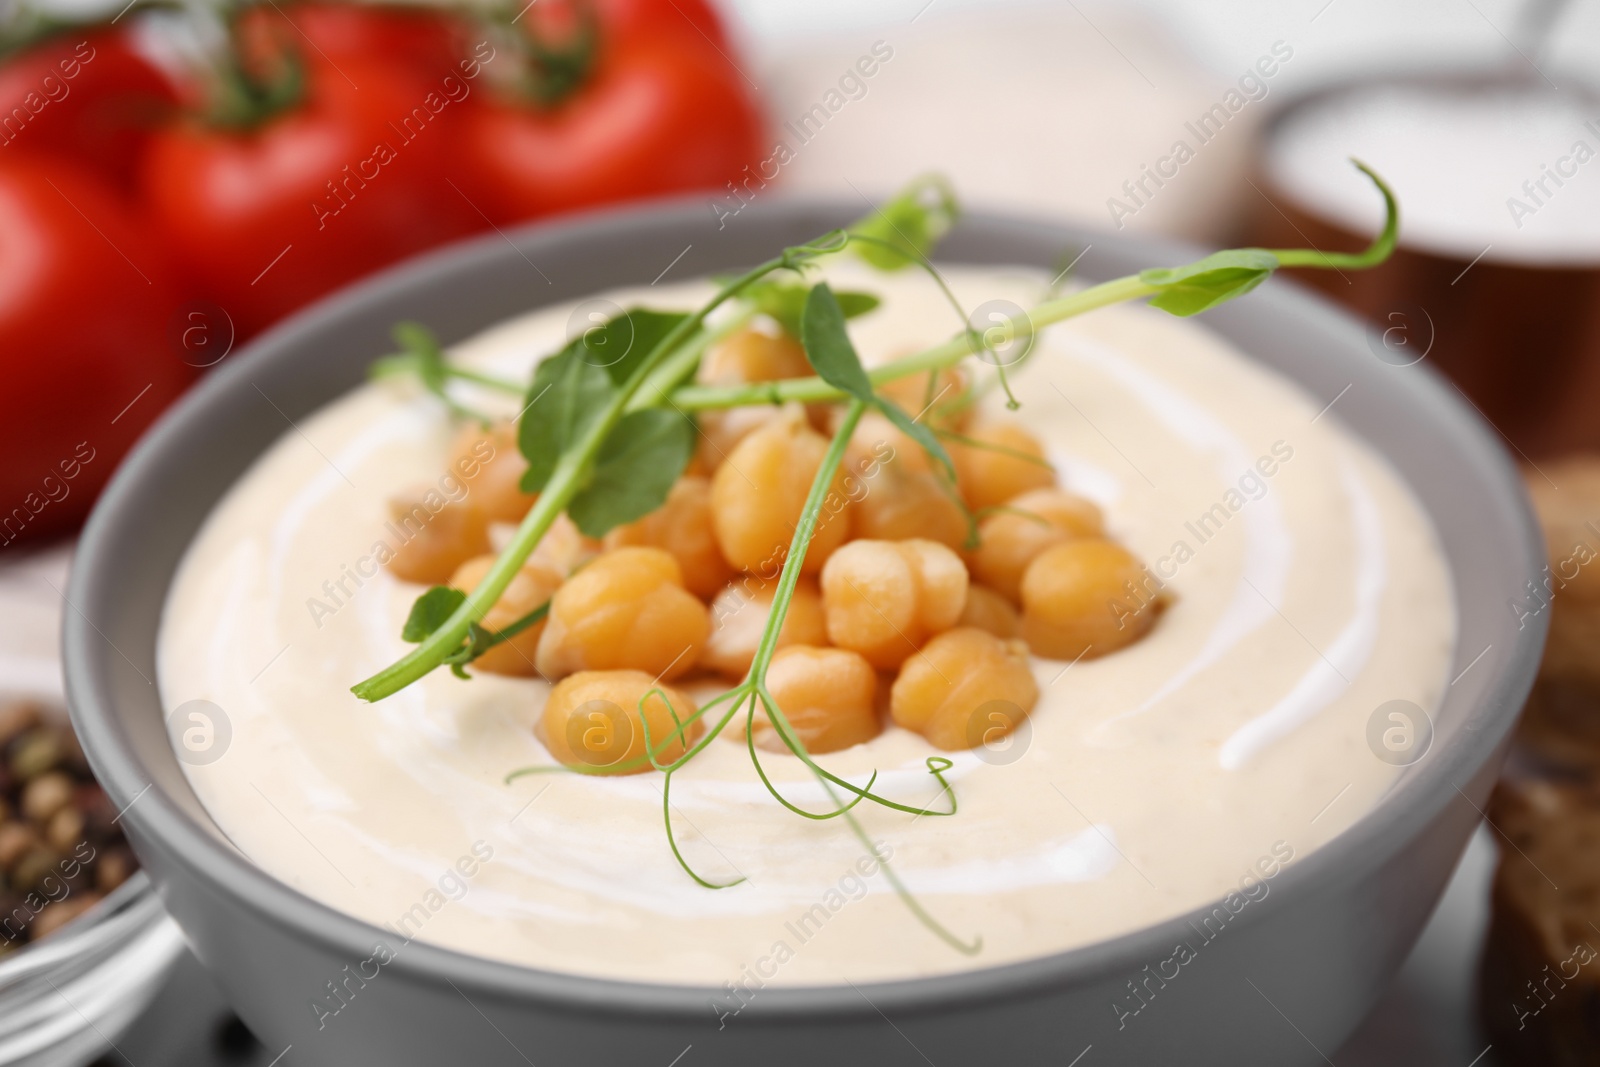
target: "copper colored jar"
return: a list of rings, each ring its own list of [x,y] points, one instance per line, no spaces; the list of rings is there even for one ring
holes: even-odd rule
[[[1369,199],[1372,223],[1360,226],[1349,205],[1322,188],[1323,176],[1343,163],[1332,159],[1313,160],[1302,148],[1319,138],[1340,140],[1341,155],[1359,155],[1391,180],[1401,204],[1401,247],[1385,265],[1367,272],[1295,271],[1296,277],[1372,321],[1371,343],[1377,358],[1399,365],[1425,359],[1448,375],[1525,459],[1600,447],[1600,238],[1600,180],[1600,158],[1575,159],[1577,141],[1600,157],[1600,104],[1591,96],[1555,92],[1542,83],[1486,75],[1403,79],[1326,89],[1287,104],[1265,127],[1251,177],[1258,191],[1245,216],[1241,243],[1266,247],[1310,246],[1329,251],[1362,247],[1376,226],[1378,197],[1369,189],[1354,192]],[[1349,115],[1348,137],[1341,137],[1335,114]],[[1526,106],[1535,119],[1516,123],[1515,110]],[[1470,127],[1474,108],[1485,112],[1480,128]],[[1410,101],[1418,102],[1414,114],[1396,118]],[[1470,141],[1476,141],[1476,156],[1463,155]]]

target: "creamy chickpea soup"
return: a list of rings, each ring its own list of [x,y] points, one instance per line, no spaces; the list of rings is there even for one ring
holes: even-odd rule
[[[371,704],[350,690],[418,646],[429,613],[412,605],[432,585],[445,614],[484,579],[534,503],[511,420],[528,401],[461,379],[450,395],[494,419],[485,430],[406,377],[374,380],[298,422],[225,495],[187,552],[166,603],[158,648],[165,706],[209,700],[228,721],[226,751],[184,762],[193,788],[229,839],[263,870],[320,901],[407,938],[553,971],[670,983],[804,985],[936,975],[1046,955],[1126,933],[1217,899],[1236,910],[1270,892],[1273,878],[1378,805],[1400,771],[1366,741],[1374,709],[1394,699],[1433,709],[1442,694],[1456,631],[1452,589],[1432,527],[1385,460],[1340,425],[1338,409],[1246,359],[1203,325],[1145,307],[1113,306],[1045,328],[1008,377],[1021,408],[1008,410],[990,359],[891,382],[882,390],[946,448],[955,477],[880,407],[856,416],[841,400],[701,410],[693,457],[649,513],[598,533],[597,505],[557,519],[474,632],[509,634],[457,674],[443,667]],[[850,319],[848,334],[868,367],[947,342],[960,321],[927,277],[832,261],[822,273],[839,292],[871,291],[882,305]],[[771,320],[724,306],[697,374],[706,388],[812,375],[805,349]],[[522,383],[588,319],[565,305],[521,316],[454,347],[452,365]],[[1033,270],[954,268],[946,276],[962,304],[1039,302],[1050,279]],[[793,589],[779,588],[786,552],[818,468],[840,455]],[[615,308],[696,309],[715,290],[700,282],[603,294]],[[708,741],[753,660],[783,717],[739,714]],[[789,741],[845,783],[912,810],[863,800],[844,818],[805,820],[778,802],[827,813],[852,794],[813,775]],[[774,602],[788,605],[769,649],[758,649]],[[658,769],[704,743],[670,780]]]

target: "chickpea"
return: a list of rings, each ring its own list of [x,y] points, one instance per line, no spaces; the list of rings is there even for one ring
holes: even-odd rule
[[[813,371],[799,342],[783,334],[773,335],[754,328],[745,328],[734,333],[706,352],[697,377],[706,384],[729,385],[810,376]],[[711,471],[715,471],[744,437],[766,423],[773,415],[772,410],[757,407],[701,412],[698,421],[701,436],[695,457]]]
[[[713,475],[726,462],[729,456],[745,438],[771,421],[783,409],[763,406],[747,406],[720,411],[716,410],[704,411],[695,414],[699,435],[692,461]]]
[[[724,557],[735,567],[768,579],[775,577],[785,560],[808,493],[830,443],[807,423],[803,412],[797,407],[786,410],[741,441],[712,479],[713,525]],[[843,472],[836,472],[802,567],[804,573],[817,573],[832,553],[849,538],[850,526]]]
[[[1043,552],[1029,565],[1022,582],[1023,634],[1034,654],[1048,658],[1072,660],[1082,656],[1101,656],[1131,644],[1149,630],[1159,610],[1159,590],[1152,588],[1154,580],[1136,558],[1120,546],[1102,539],[1084,539],[1065,542]]]
[[[540,561],[530,558],[518,571],[499,599],[479,622],[482,627],[496,631],[508,626],[551,599],[563,580],[561,572]],[[538,644],[547,620],[541,620],[479,656],[472,665],[486,672],[517,676],[536,675],[535,658]],[[467,561],[452,575],[449,585],[470,593],[491,569],[496,557],[486,554]]]
[[[1021,617],[1013,603],[999,592],[985,586],[974,583],[969,586],[967,604],[957,625],[982,630],[1004,639],[1019,638],[1021,631]]]
[[[483,513],[464,501],[449,501],[436,489],[429,487],[419,491],[405,494],[390,501],[391,527],[403,539],[388,562],[391,572],[402,581],[431,585],[445,583],[459,566],[472,557],[489,551],[488,521]]]
[[[775,655],[766,675],[766,687],[808,754],[822,754],[848,748],[877,736],[882,727],[876,708],[877,674],[861,655],[847,650],[794,645]],[[790,751],[771,722],[764,708],[758,704],[754,719],[754,744],[766,751],[786,753]],[[734,736],[742,742],[742,732]]]
[[[684,476],[675,483],[662,507],[634,522],[614,529],[604,539],[605,548],[642,545],[665,549],[677,559],[683,572],[685,585],[691,593],[703,599],[710,599],[728,582],[734,572],[722,555],[712,525],[710,481],[705,478]]]
[[[965,545],[969,530],[967,517],[953,490],[942,485],[937,476],[929,471],[903,468],[897,455],[894,460],[879,465],[871,475],[863,477],[863,488],[852,508],[853,535],[862,539],[896,541],[920,538],[937,542],[957,551]]]
[[[733,678],[743,678],[748,672],[769,617],[777,585],[776,581],[761,583],[749,579],[726,586],[711,604],[712,630],[700,659],[699,664]],[[790,601],[778,638],[778,647],[825,644],[827,638],[821,594],[814,578],[801,578]]]
[[[970,420],[972,408],[967,401],[971,384],[966,372],[960,367],[948,367],[939,370],[910,375],[885,382],[876,391],[914,418],[918,418],[932,427],[945,430],[961,430]],[[934,380],[930,390],[930,377]]]
[[[923,447],[878,411],[867,411],[862,416],[850,440],[848,456],[858,471],[874,466],[896,466],[902,471],[927,473],[933,471],[933,463]],[[836,432],[845,410],[841,407],[829,411],[827,426],[830,433]]]
[[[999,739],[1014,730],[1035,706],[1040,692],[1029,666],[1026,646],[1019,641],[1006,641],[981,630],[963,627],[945,632],[929,642],[919,654],[906,662],[891,688],[890,713],[897,725],[921,733],[933,746],[948,751],[969,749]]]
[[[529,558],[545,565],[564,575],[569,575],[598,556],[603,548],[602,541],[585,536],[564,512],[556,518]],[[504,548],[503,544],[495,544],[496,551]]]
[[[460,477],[468,489],[467,503],[482,513],[489,522],[520,522],[537,498],[537,494],[523,493],[520,486],[528,466],[519,449],[515,422],[500,422],[486,429],[474,424],[463,430],[452,447],[448,473]]]
[[[771,334],[753,327],[747,327],[734,332],[707,351],[701,362],[697,378],[708,384],[729,385],[810,376],[814,373],[800,342],[784,333]]]
[[[649,728],[650,743],[659,762],[669,762],[681,756],[703,732],[703,725],[698,719],[674,737],[679,725],[697,712],[696,704],[685,694],[655,682],[651,675],[637,670],[578,671],[556,684],[550,691],[540,721],[541,739],[557,761],[580,770],[600,774],[632,774],[652,770],[646,751],[645,726]]]
[[[959,486],[968,504],[975,511],[1000,505],[1028,491],[1055,485],[1055,472],[1046,460],[1043,447],[1034,436],[1015,424],[1004,422],[986,422],[968,429],[966,435],[978,444],[966,444],[957,441],[947,442],[947,449],[956,468]]]
[[[991,586],[1016,603],[1020,602],[1022,577],[1028,565],[1047,548],[1071,539],[1103,536],[1102,512],[1092,502],[1058,489],[1050,488],[1025,493],[1007,502],[1004,511],[988,516],[979,525],[979,545],[966,558],[974,578]]]
[[[666,679],[677,678],[696,664],[711,627],[704,604],[683,588],[681,568],[670,552],[654,547],[622,547],[603,554],[567,580],[553,596],[544,631],[537,645],[536,663],[540,674],[555,679],[580,671],[635,669]]]
[[[896,542],[861,540],[851,542],[839,550],[822,570],[821,581],[828,637],[835,646],[857,651],[878,669],[894,669],[914,653],[927,638],[955,625],[966,604],[968,578],[965,566],[951,549],[932,541],[915,539]]]

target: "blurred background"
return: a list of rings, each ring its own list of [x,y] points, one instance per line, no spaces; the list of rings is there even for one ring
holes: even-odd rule
[[[0,358],[8,409],[0,433],[0,915],[27,915],[0,936],[0,1064],[268,1063],[272,1057],[229,1015],[150,896],[63,721],[56,639],[73,535],[125,451],[175,397],[274,323],[362,276],[441,244],[629,201],[692,193],[725,225],[762,198],[822,193],[871,202],[923,170],[948,173],[968,206],[1220,245],[1360,247],[1380,215],[1348,156],[1359,156],[1391,180],[1403,207],[1401,252],[1380,271],[1303,278],[1368,320],[1374,357],[1401,366],[1427,359],[1493,424],[1537,491],[1556,554],[1599,539],[1600,476],[1584,454],[1600,448],[1600,237],[1600,0],[1057,0],[512,0],[506,5],[38,0],[0,3]],[[1500,832],[1483,828],[1407,968],[1357,1037],[1334,1057],[1340,1065],[1597,1062],[1600,976],[1529,1037],[1494,969],[1535,942],[1508,932],[1532,907],[1502,875],[1488,969],[1480,971]],[[1576,583],[1555,627],[1582,630],[1542,681],[1544,758],[1600,744],[1580,712],[1600,690],[1580,603],[1592,592]],[[52,868],[60,841],[97,843],[71,900],[33,909],[29,873]],[[1566,799],[1562,819],[1596,818],[1600,802]],[[1544,833],[1526,805],[1514,813],[1527,833]],[[1587,779],[1558,758],[1561,788]]]

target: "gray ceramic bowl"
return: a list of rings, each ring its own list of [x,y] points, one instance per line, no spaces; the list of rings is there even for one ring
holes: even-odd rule
[[[1425,364],[1400,369],[1376,358],[1359,323],[1282,279],[1205,317],[1206,324],[1321,398],[1340,396],[1336,414],[1390,458],[1419,495],[1441,536],[1462,609],[1457,661],[1432,746],[1376,811],[1278,876],[1268,897],[1242,914],[1135,1018],[1120,1021],[1113,1005],[1188,932],[1185,916],[1080,950],[966,974],[866,986],[763,990],[742,1013],[719,1024],[714,989],[607,981],[520,968],[414,942],[364,986],[345,970],[368,958],[381,931],[311,900],[262,872],[228,843],[192,793],[169,744],[154,679],[154,646],[164,595],[186,546],[222,492],[296,420],[361,382],[370,359],[388,350],[390,323],[401,317],[424,321],[449,342],[538,305],[654,278],[670,263],[677,278],[731,269],[848,221],[859,204],[782,201],[753,204],[724,226],[697,200],[604,214],[469,242],[411,262],[309,309],[225,362],[152,430],[118,473],[85,530],[70,587],[64,646],[73,716],[96,772],[120,808],[136,849],[200,957],[274,1056],[292,1045],[287,1064],[706,1065],[1069,1063],[1148,1063],[1321,1063],[1373,1003],[1425,922],[1479,816],[1540,654],[1545,618],[1522,627],[1507,605],[1543,567],[1543,552],[1514,467],[1485,426]],[[1093,246],[1078,270],[1092,279],[1195,258],[1195,250],[1013,218],[978,217],[965,220],[940,250],[945,262],[1051,266],[1066,248]],[[312,1005],[333,982],[347,989],[348,1007],[322,1019]]]

